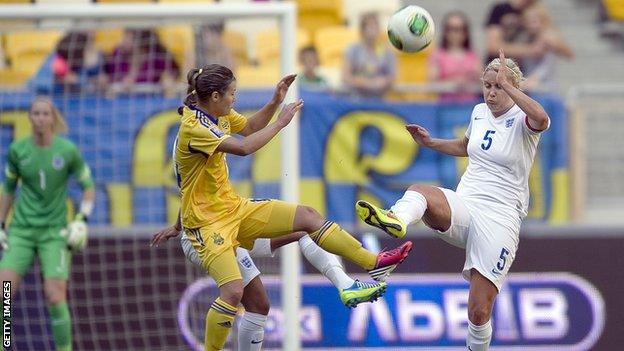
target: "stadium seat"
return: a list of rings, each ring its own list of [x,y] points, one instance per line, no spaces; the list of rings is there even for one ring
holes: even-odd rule
[[[275,63],[260,66],[248,65],[243,65],[237,68],[236,72],[236,76],[239,88],[259,88],[274,87],[280,78],[280,74],[279,63]]]
[[[4,34],[5,51],[6,55],[10,62],[10,68],[12,71],[25,73],[31,75],[35,73],[47,56],[51,53],[62,36],[62,32],[58,31],[25,31],[21,32],[13,32]]]
[[[416,53],[406,53],[395,50],[397,61],[397,83],[425,83],[428,78],[428,57],[432,49],[428,48],[423,51]]]
[[[6,69],[0,70],[0,87],[9,87],[9,88],[21,86],[29,79],[31,75],[26,72],[22,72],[13,70],[9,68],[10,69]]]
[[[620,0],[603,0],[603,3],[607,11],[607,13],[611,19],[618,21],[624,21],[624,1]]]
[[[296,0],[298,11],[298,26],[309,31],[312,35],[317,30],[324,27],[343,25],[345,24],[343,13],[343,0]]]
[[[186,53],[194,49],[194,39],[193,28],[189,25],[172,25],[170,26],[164,26],[157,29],[158,34],[161,42],[173,56],[182,71],[185,67]]]
[[[127,4],[134,3],[150,3],[154,1],[150,0],[96,0],[97,3],[116,3],[120,4],[127,3]]]
[[[192,3],[212,3],[215,1],[213,0],[158,0],[159,3],[173,3],[177,4]]]
[[[280,53],[280,42],[279,31],[276,29],[270,29],[257,34],[256,39],[256,57],[259,64],[264,66],[279,61]],[[301,48],[311,43],[311,39],[307,31],[303,29],[298,29],[296,35],[297,47],[297,51]]]
[[[333,26],[319,29],[315,34],[314,39],[314,43],[319,54],[321,65],[331,67],[340,67],[341,65],[345,49],[351,44],[357,41],[359,37],[357,30],[344,26]]]
[[[95,31],[94,40],[94,45],[100,50],[105,53],[111,53],[114,49],[121,41],[123,34],[123,28],[115,28],[113,29],[100,29]]]
[[[417,53],[407,53],[395,50],[397,62],[397,72],[396,83],[400,85],[419,84],[425,84],[428,80],[428,62],[429,56],[432,51],[432,47],[428,47],[427,49]],[[426,100],[428,101],[437,99],[437,94],[432,93],[410,92],[402,91],[404,92],[394,91],[387,98],[394,100],[408,100],[412,101],[419,100],[419,101]]]
[[[237,31],[231,30],[226,29],[223,33],[223,40],[230,48],[234,57],[235,61],[239,66],[247,64],[249,61],[248,49],[247,44],[247,39],[245,35]]]

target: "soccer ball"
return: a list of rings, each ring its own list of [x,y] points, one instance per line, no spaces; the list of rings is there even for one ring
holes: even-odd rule
[[[421,7],[414,5],[410,5],[396,12],[390,19],[388,23],[387,31],[389,39],[393,46],[402,51],[411,53],[420,51],[427,47],[432,42],[435,32],[435,26],[432,18],[428,11]]]

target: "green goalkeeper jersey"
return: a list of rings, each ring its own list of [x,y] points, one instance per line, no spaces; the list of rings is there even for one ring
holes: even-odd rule
[[[51,145],[46,147],[40,147],[35,144],[32,135],[14,142],[10,145],[5,172],[6,177],[4,187],[5,192],[11,194],[15,192],[19,180],[21,181],[20,190],[15,203],[12,222],[11,226],[24,227],[58,227],[66,225],[67,209],[67,186],[69,177],[73,174],[84,189],[93,186],[92,180],[89,168],[83,160],[77,147],[69,140],[59,136],[55,136]]]

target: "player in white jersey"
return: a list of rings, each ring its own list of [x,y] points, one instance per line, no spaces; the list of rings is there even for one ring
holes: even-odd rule
[[[367,223],[377,227],[396,237],[404,236],[408,225],[422,219],[427,226],[438,231],[440,238],[467,251],[462,275],[470,282],[468,309],[469,329],[467,341],[468,351],[482,351],[488,349],[492,333],[490,318],[493,304],[505,277],[514,259],[518,244],[521,221],[527,214],[529,196],[528,179],[541,133],[549,127],[550,119],[543,107],[520,90],[519,85],[523,78],[517,64],[512,60],[506,60],[501,49],[499,58],[491,61],[485,69],[482,79],[484,103],[475,105],[465,137],[452,140],[433,139],[425,128],[410,124],[406,128],[417,143],[449,155],[469,158],[468,168],[463,175],[456,191],[427,185],[412,185],[398,201],[388,210],[381,209],[365,201],[358,201],[356,208],[359,216]]]

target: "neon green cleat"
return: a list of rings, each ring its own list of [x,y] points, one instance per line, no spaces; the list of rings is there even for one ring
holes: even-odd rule
[[[374,302],[385,293],[387,286],[386,282],[372,283],[361,282],[357,279],[352,286],[346,289],[339,289],[339,293],[342,303],[349,308],[355,308],[359,304],[365,302]]]
[[[356,211],[358,215],[365,223],[378,228],[384,231],[395,238],[402,238],[406,233],[406,225],[390,211],[388,210],[378,208],[367,201],[359,200],[356,204]]]

